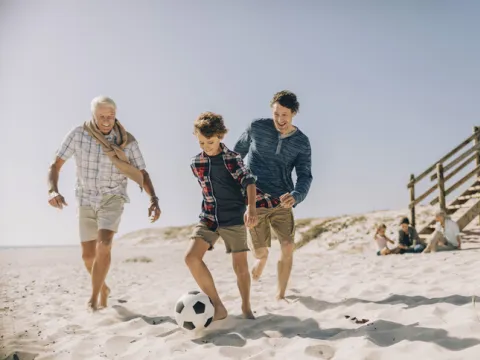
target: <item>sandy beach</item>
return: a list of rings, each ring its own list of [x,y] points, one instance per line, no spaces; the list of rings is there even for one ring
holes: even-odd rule
[[[478,262],[480,243],[480,228],[474,225],[464,232],[464,250],[446,253],[396,255],[381,257],[375,255],[375,244],[371,239],[374,224],[380,221],[387,223],[389,235],[394,236],[399,218],[406,213],[402,210],[341,217],[325,223],[325,219],[300,220],[297,238],[301,244],[295,254],[294,266],[288,292],[288,303],[275,301],[277,242],[274,246],[262,280],[252,283],[252,304],[257,320],[240,319],[240,302],[231,263],[220,242],[206,258],[220,294],[230,314],[226,320],[213,323],[209,329],[196,334],[183,331],[175,324],[173,309],[176,301],[183,293],[197,288],[183,261],[188,228],[171,230],[148,229],[125,235],[116,240],[113,251],[112,266],[107,281],[112,290],[108,308],[96,313],[88,313],[86,305],[90,290],[90,281],[81,259],[80,247],[4,249],[0,252],[0,335],[0,359],[257,359],[350,359],[359,360],[434,359],[457,360],[478,359],[480,355],[480,305],[475,306],[474,295],[480,296],[478,281]],[[419,222],[427,220],[433,209],[420,209]]]

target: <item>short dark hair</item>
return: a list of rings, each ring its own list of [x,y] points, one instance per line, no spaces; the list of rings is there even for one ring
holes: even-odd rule
[[[211,112],[204,112],[198,116],[194,123],[194,133],[198,132],[207,138],[210,138],[215,136],[222,137],[229,131],[225,126],[222,116],[218,114]]]
[[[270,106],[272,106],[276,103],[278,103],[282,106],[287,108],[291,110],[293,114],[297,114],[299,111],[299,106],[300,106],[296,96],[293,92],[286,90],[282,90],[284,91],[277,92],[273,97],[270,103]]]
[[[404,217],[404,219],[403,217],[400,223],[400,225],[405,224],[409,225],[410,223],[408,217]]]

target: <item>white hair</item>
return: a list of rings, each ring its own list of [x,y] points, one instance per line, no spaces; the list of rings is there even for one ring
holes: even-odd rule
[[[435,212],[435,216],[437,217],[441,217],[445,219],[449,218],[448,217],[447,213],[446,212],[442,210],[439,210]]]
[[[117,107],[114,101],[110,98],[106,96],[97,96],[92,100],[91,105],[91,111],[93,115],[99,106],[105,106],[113,108],[116,111]]]

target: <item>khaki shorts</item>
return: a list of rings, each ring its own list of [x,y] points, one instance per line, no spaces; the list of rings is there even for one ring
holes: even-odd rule
[[[257,249],[265,247],[271,247],[271,227],[281,243],[285,242],[290,243],[294,243],[295,233],[295,223],[292,209],[287,209],[279,206],[275,208],[257,208],[258,222],[257,226],[249,230],[249,243],[253,249]]]
[[[223,239],[227,253],[235,253],[249,251],[247,240],[247,233],[245,225],[239,225],[224,227],[220,227],[215,231],[211,231],[204,223],[200,223],[195,226],[190,239],[200,238],[207,242],[210,246],[208,250],[212,250],[219,237]]]
[[[117,195],[105,195],[98,206],[99,207],[85,206],[80,206],[78,211],[79,225],[79,229],[81,242],[91,241],[97,239],[98,230],[110,230],[116,233],[118,230],[121,218],[124,208],[125,199],[121,196]]]

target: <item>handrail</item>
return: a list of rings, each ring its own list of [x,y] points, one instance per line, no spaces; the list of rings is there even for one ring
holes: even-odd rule
[[[416,183],[417,183],[421,180],[431,172],[436,169],[437,164],[445,162],[449,158],[460,150],[467,145],[478,136],[480,136],[480,130],[477,130],[471,135],[462,142],[456,147],[428,168],[422,173],[418,176],[413,179],[408,183],[407,188],[413,187],[412,186]]]
[[[446,197],[461,186],[466,183],[469,179],[475,175],[480,179],[480,127],[474,126],[472,134],[444,156],[437,162],[431,166],[417,177],[412,174],[410,177],[410,181],[407,185],[410,191],[410,201],[409,206],[411,213],[411,223],[415,227],[415,207],[437,190],[439,195],[429,202],[433,205],[440,203],[441,209],[446,210]],[[437,181],[422,194],[416,197],[415,192],[416,188],[415,184],[435,170],[435,172],[430,177],[430,181]],[[446,190],[445,183],[451,179],[474,161],[476,162],[476,167]],[[445,167],[444,163],[469,144],[473,139],[474,145],[451,160]]]
[[[452,192],[462,185],[473,176],[477,174],[480,170],[480,165],[479,165],[461,179],[456,183],[449,188],[450,189],[445,190],[445,196],[449,195]],[[434,205],[438,203],[440,199],[441,198],[437,197],[431,201],[429,205]]]
[[[446,182],[456,175],[456,174],[462,170],[477,158],[477,154],[475,154],[470,157],[444,178],[444,182]],[[432,186],[421,195],[417,197],[414,201],[410,203],[409,208],[411,208],[417,205],[431,194],[438,188],[437,184],[436,184]],[[446,167],[442,170],[445,172]],[[436,176],[435,178],[437,178],[437,173]]]
[[[443,168],[445,173],[469,155],[480,149],[480,144],[477,144],[469,149],[464,153]],[[433,181],[437,179],[437,174],[433,174],[430,179]],[[475,158],[477,154],[475,154],[473,158]]]

